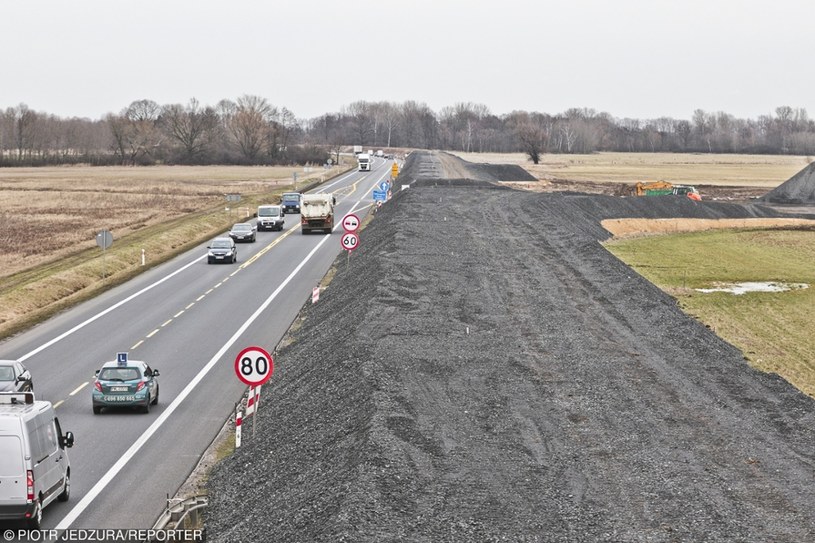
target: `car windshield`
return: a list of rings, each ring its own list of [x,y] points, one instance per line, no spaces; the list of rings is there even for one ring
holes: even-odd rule
[[[251,231],[253,227],[249,224],[240,223],[242,224],[237,224],[233,226],[233,231]]]
[[[141,376],[139,369],[134,367],[117,367],[115,368],[104,368],[100,371],[99,378],[100,380],[115,381],[124,381],[139,380]]]
[[[4,367],[0,366],[0,381],[9,381],[13,380],[14,375],[11,367],[7,366]]]
[[[227,240],[214,240],[211,244],[212,249],[213,248],[230,248],[230,242]]]
[[[283,201],[299,201],[301,195],[297,194],[285,194],[281,197]]]

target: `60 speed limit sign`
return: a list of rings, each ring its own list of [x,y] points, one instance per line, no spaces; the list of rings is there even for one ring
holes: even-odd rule
[[[235,360],[235,372],[239,379],[245,384],[251,386],[257,386],[266,383],[272,375],[274,368],[274,363],[271,355],[263,349],[259,347],[254,346],[246,348],[239,353]]]
[[[359,239],[357,234],[350,232],[346,232],[341,239],[341,244],[344,249],[348,251],[354,250],[359,245]]]

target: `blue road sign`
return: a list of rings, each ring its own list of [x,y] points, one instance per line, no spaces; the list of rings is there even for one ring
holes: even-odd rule
[[[383,202],[387,200],[387,192],[383,190],[373,190],[373,197],[374,201],[383,201]]]
[[[380,190],[386,192],[387,192],[390,187],[390,183],[386,180],[383,180],[379,185]]]

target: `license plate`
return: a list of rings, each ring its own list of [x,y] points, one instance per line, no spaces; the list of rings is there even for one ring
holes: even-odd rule
[[[216,259],[222,259],[225,257],[221,255],[218,256],[216,256]]]
[[[118,402],[131,402],[135,401],[135,397],[132,395],[128,395],[126,396],[111,396],[106,398],[107,401]]]
[[[125,386],[113,386],[109,389],[113,392],[127,392],[129,388],[130,387]]]

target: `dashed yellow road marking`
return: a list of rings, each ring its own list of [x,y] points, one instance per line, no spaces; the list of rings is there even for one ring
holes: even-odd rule
[[[64,403],[64,400],[61,400],[53,404],[53,408],[55,409],[57,408]]]
[[[70,393],[69,392],[69,396],[73,396],[79,392],[82,389],[90,383],[86,381],[81,385],[75,389]]]

